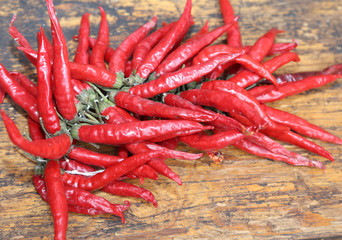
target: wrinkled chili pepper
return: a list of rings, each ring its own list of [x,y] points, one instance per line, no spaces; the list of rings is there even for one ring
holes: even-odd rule
[[[66,239],[67,226],[68,222],[68,207],[66,195],[64,186],[61,177],[61,172],[58,163],[54,160],[50,160],[47,164],[45,169],[44,178],[46,189],[47,196],[47,200],[50,206],[52,215],[54,220],[54,239],[57,240],[62,239],[60,240]]]
[[[159,178],[157,173],[154,169],[149,166],[145,164],[143,165],[138,167],[131,171],[126,174],[124,174],[130,178],[139,178],[141,183],[142,184],[143,184],[143,180],[144,178],[148,178],[154,180],[158,180],[158,178]]]
[[[1,116],[6,128],[7,132],[12,143],[21,149],[35,156],[38,156],[43,158],[52,159],[58,159],[63,156],[67,153],[71,145],[71,140],[69,136],[65,133],[46,139],[40,139],[32,141],[26,140],[28,139],[23,138],[13,120],[10,119],[2,109],[1,111]]]
[[[72,120],[75,116],[77,114],[77,110],[75,104],[75,96],[72,88],[68,54],[67,45],[60,25],[56,15],[54,6],[52,0],[46,0],[48,12],[50,17],[51,23],[51,31],[53,40],[54,54],[53,66],[54,88],[54,98],[60,114],[67,120]]]
[[[293,41],[295,42],[285,43],[273,43],[273,44],[267,55],[270,56],[278,54],[283,54],[281,53],[289,52],[297,47],[298,43],[299,42]]]
[[[78,44],[75,53],[74,58],[74,62],[85,64],[89,64],[89,56],[90,58],[89,49],[89,40],[90,26],[89,19],[90,13],[84,13],[82,17],[79,30],[78,37]]]
[[[49,133],[54,134],[61,130],[59,118],[56,112],[54,103],[52,94],[53,96],[51,85],[51,74],[52,68],[51,70],[50,60],[47,49],[47,46],[43,36],[45,35],[43,30],[41,27],[41,31],[38,35],[39,48],[38,52],[37,67],[37,74],[38,82],[37,86],[38,90],[37,102],[38,110],[42,123],[44,127]]]
[[[100,5],[99,7],[101,14],[101,19],[100,28],[99,28],[97,40],[94,46],[90,55],[90,59],[89,60],[91,65],[94,65],[100,68],[106,69],[105,59],[104,61],[105,54],[109,46],[109,30],[108,23],[106,18],[106,14],[104,10]]]
[[[77,171],[83,173],[93,172],[97,170],[96,169],[88,165],[82,163],[75,160],[69,159],[65,160],[61,160],[60,158],[59,162],[61,169],[69,171]]]

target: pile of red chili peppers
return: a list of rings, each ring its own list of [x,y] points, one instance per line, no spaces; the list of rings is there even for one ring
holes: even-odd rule
[[[297,47],[297,42],[275,43],[275,37],[283,31],[271,29],[257,40],[253,46],[242,45],[238,21],[228,0],[219,0],[225,25],[209,31],[207,22],[200,31],[188,39],[184,39],[193,22],[191,11],[192,1],[187,0],[183,13],[177,21],[165,24],[156,30],[157,16],[153,18],[127,37],[116,49],[110,47],[108,24],[105,11],[100,7],[101,21],[97,39],[90,37],[89,12],[83,15],[77,37],[78,45],[73,59],[69,58],[66,42],[54,8],[52,0],[46,0],[47,8],[51,22],[52,44],[41,27],[37,34],[38,50],[33,49],[25,38],[14,25],[15,15],[10,24],[9,33],[18,44],[18,48],[37,69],[37,80],[33,81],[19,72],[10,72],[0,63],[0,97],[2,102],[6,93],[27,112],[29,136],[24,137],[3,109],[1,115],[11,141],[36,161],[33,183],[40,196],[50,205],[55,227],[55,239],[66,239],[68,211],[92,215],[110,213],[120,217],[124,223],[123,211],[129,208],[129,202],[114,204],[96,195],[97,190],[117,195],[142,198],[157,207],[157,201],[150,191],[124,181],[137,178],[142,182],[144,178],[157,180],[160,173],[182,185],[180,178],[164,163],[167,158],[196,160],[201,157],[203,153],[195,154],[175,150],[179,141],[206,153],[216,162],[221,162],[223,157],[219,150],[231,145],[255,155],[294,165],[325,168],[322,162],[312,160],[284,148],[277,140],[293,144],[333,161],[333,157],[328,151],[303,136],[342,145],[342,140],[319,127],[293,114],[267,106],[266,104],[307,90],[320,87],[342,77],[342,65],[334,65],[320,72],[312,72],[277,75],[272,74],[280,67],[292,61],[299,61],[298,54],[291,51]],[[110,155],[93,149],[103,145],[117,145],[117,154]],[[227,43],[213,44],[222,34],[227,34]]]

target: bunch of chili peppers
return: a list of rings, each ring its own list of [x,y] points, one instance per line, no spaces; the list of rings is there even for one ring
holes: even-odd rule
[[[110,47],[109,26],[104,9],[100,7],[101,21],[97,38],[90,37],[89,12],[83,15],[77,37],[78,44],[73,60],[68,55],[68,48],[52,0],[45,0],[51,24],[52,44],[41,27],[37,33],[38,49],[33,49],[26,39],[14,25],[16,15],[10,23],[9,32],[27,58],[37,68],[37,80],[33,81],[19,72],[10,72],[0,63],[0,100],[4,99],[6,93],[27,112],[29,136],[24,137],[10,118],[1,109],[1,115],[11,141],[34,159],[36,164],[33,182],[38,194],[50,205],[55,227],[55,239],[66,239],[68,211],[92,215],[106,213],[116,215],[124,221],[123,212],[129,208],[129,202],[114,204],[93,193],[101,191],[117,195],[142,198],[157,207],[157,202],[152,193],[148,190],[124,181],[137,178],[143,183],[144,178],[157,180],[160,173],[182,185],[180,177],[167,166],[165,159],[169,158],[195,160],[201,157],[203,153],[195,154],[175,150],[179,141],[208,154],[215,162],[222,162],[223,156],[219,150],[231,145],[252,154],[293,165],[325,168],[322,162],[312,160],[286,149],[275,139],[293,144],[333,161],[333,157],[328,151],[303,136],[342,145],[342,140],[321,128],[291,113],[270,107],[265,104],[308,90],[320,87],[342,77],[342,65],[337,64],[322,71],[279,75],[272,75],[278,68],[292,61],[299,61],[298,55],[291,51],[296,48],[297,42],[275,43],[275,37],[283,31],[271,29],[257,40],[253,46],[242,45],[238,21],[228,0],[219,0],[225,25],[209,31],[207,22],[198,33],[184,40],[193,22],[191,13],[192,1],[187,0],[182,14],[176,22],[168,23],[150,33],[157,26],[156,16],[132,33],[115,49]],[[104,154],[88,146],[112,145],[117,147],[117,154]],[[222,34],[227,34],[227,43],[214,43]]]

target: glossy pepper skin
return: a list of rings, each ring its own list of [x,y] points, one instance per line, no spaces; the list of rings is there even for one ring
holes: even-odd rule
[[[51,31],[53,39],[54,55],[53,66],[54,88],[54,96],[59,113],[67,120],[71,120],[77,115],[77,110],[75,104],[75,96],[72,88],[70,68],[69,67],[69,63],[68,52],[66,42],[60,25],[56,15],[54,6],[52,0],[46,0],[48,12],[50,17],[51,23]]]
[[[58,163],[54,160],[50,160],[47,164],[45,170],[44,176],[45,186],[46,184],[47,199],[50,206],[52,215],[54,220],[54,240],[65,240],[66,236],[68,220],[68,207],[66,195],[63,183],[61,177],[61,172]]]
[[[193,121],[181,120],[151,120],[147,121],[143,121],[117,124],[108,124],[90,125],[76,126],[71,130],[74,137],[82,141],[115,145],[151,139],[158,137],[162,137],[167,136],[171,134],[181,134],[188,131],[192,133],[202,131],[206,129],[204,126],[199,123]]]
[[[51,84],[52,71],[50,63],[50,60],[47,48],[47,45],[43,38],[44,32],[41,27],[41,31],[38,35],[38,39],[39,47],[38,51],[37,68],[38,86],[37,84],[38,90],[38,94],[37,99],[38,111],[45,129],[50,133],[53,134],[61,130],[60,121],[55,109]]]
[[[84,13],[82,17],[79,30],[78,37],[78,43],[74,57],[74,62],[79,63],[85,64],[89,64],[89,56],[90,58],[89,49],[89,42],[90,24],[89,19],[90,13]]]
[[[69,150],[71,146],[71,140],[69,136],[65,133],[46,139],[40,139],[32,141],[27,140],[20,134],[19,130],[13,121],[5,114],[4,110],[1,110],[1,116],[6,128],[7,132],[12,143],[21,149],[32,155],[37,156],[48,159],[58,159],[65,155]]]
[[[21,86],[28,92],[33,96],[36,97],[38,96],[38,90],[36,85],[28,78],[23,74],[19,72],[9,72],[10,75],[17,81],[18,81]]]
[[[179,119],[196,121],[201,122],[209,122],[215,120],[216,116],[206,114],[186,109],[176,107],[172,107],[162,103],[143,98],[121,91],[115,97],[115,103],[120,107],[132,112],[139,114],[139,115],[155,117],[167,119]]]

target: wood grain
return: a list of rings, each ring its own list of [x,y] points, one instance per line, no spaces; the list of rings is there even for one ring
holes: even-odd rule
[[[341,146],[315,141],[332,153],[336,160],[332,163],[326,161],[327,168],[325,172],[317,169],[290,166],[250,155],[231,147],[222,150],[226,160],[217,166],[206,155],[197,161],[167,160],[171,167],[183,179],[183,185],[179,186],[162,176],[157,182],[146,180],[143,186],[155,193],[159,206],[156,210],[151,204],[133,198],[121,198],[98,192],[113,202],[120,203],[127,199],[133,204],[126,214],[126,224],[122,225],[117,217],[106,215],[92,217],[75,214],[69,216],[68,239],[276,239],[342,239],[342,153]],[[342,63],[342,0],[285,0],[281,1],[261,0],[231,0],[237,15],[242,15],[239,20],[244,44],[251,44],[273,26],[287,31],[276,38],[279,43],[297,39],[300,43],[297,51],[302,61],[285,66],[278,72],[293,72],[322,69],[334,63]],[[0,239],[52,239],[53,225],[48,205],[42,201],[35,191],[31,181],[34,165],[17,149],[9,142],[4,125],[0,122],[0,137]],[[100,19],[98,4],[106,10],[111,31],[111,43],[114,48],[129,34],[156,14],[159,19],[158,23],[176,21],[186,1],[182,0],[124,0],[63,0],[55,0],[56,9],[68,43],[70,57],[74,54],[76,43],[70,38],[76,34],[82,14],[87,11],[91,13],[91,33],[96,36]],[[22,72],[35,79],[35,70],[20,52],[16,50],[16,45],[7,32],[9,22],[14,13],[18,14],[15,25],[26,36],[33,47],[37,46],[35,38],[36,32],[41,24],[49,34],[49,21],[43,0],[13,0],[0,2],[0,44],[1,48],[0,61],[6,68]],[[276,102],[270,105],[289,111],[325,128],[338,136],[342,137],[342,78],[332,84]],[[218,1],[194,0],[192,13],[196,24],[191,29],[190,34],[196,32],[208,18],[211,29],[223,23]],[[27,132],[26,114],[7,97],[1,106],[18,125],[22,132]],[[285,144],[287,148],[314,159],[325,161],[321,157]],[[194,151],[183,145],[179,145],[179,150]],[[225,41],[223,36],[219,41]]]

